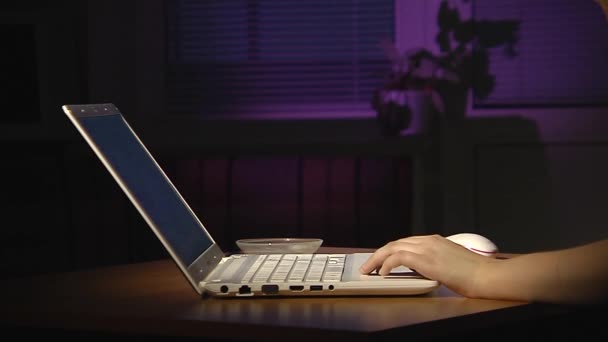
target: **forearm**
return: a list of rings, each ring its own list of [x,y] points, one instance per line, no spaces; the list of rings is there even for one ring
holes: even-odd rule
[[[557,251],[528,254],[505,260],[497,260],[481,265],[473,293],[474,297],[559,303],[583,303],[606,299],[608,291],[608,239],[583,246]]]

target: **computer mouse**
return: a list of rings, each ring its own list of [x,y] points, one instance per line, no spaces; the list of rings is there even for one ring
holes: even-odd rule
[[[464,247],[472,251],[481,255],[492,257],[496,257],[498,250],[497,246],[489,239],[481,235],[473,233],[460,233],[452,235],[446,237],[447,239]]]

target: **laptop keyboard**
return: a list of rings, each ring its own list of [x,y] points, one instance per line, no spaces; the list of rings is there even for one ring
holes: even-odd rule
[[[269,255],[265,255],[253,256],[257,258],[240,280],[241,283],[266,283],[270,282],[274,283],[291,282],[320,282],[338,281],[341,279],[345,263],[346,256],[343,254],[273,254]]]

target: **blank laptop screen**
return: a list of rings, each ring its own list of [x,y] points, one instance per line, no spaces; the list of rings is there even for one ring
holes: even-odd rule
[[[129,128],[121,115],[105,115],[101,116],[80,117],[79,122],[109,163],[110,163],[143,210],[178,256],[186,265],[190,265],[199,255],[213,244],[212,238],[205,232],[197,219],[192,213],[160,169],[149,155]]]

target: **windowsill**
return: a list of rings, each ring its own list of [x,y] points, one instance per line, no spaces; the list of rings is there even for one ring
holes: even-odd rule
[[[412,154],[422,150],[426,136],[411,134],[397,136],[384,136],[375,117],[341,119],[337,118],[301,119],[248,120],[238,119],[206,119],[194,118],[146,120],[130,123],[146,145],[154,149],[182,150],[185,152],[189,150],[221,154],[232,153],[270,153],[274,154],[289,153],[307,153],[322,154],[331,153],[385,155],[395,155]]]
[[[168,114],[173,120],[181,120],[207,122],[212,121],[263,121],[305,121],[314,120],[318,121],[347,120],[371,120],[375,119],[376,113],[371,109],[364,109],[361,105],[350,106],[347,104],[335,104],[333,110],[330,105],[324,110],[317,106],[309,106],[292,104],[290,105],[275,105],[270,107],[265,111],[258,110],[250,112],[238,113],[233,113],[229,115],[219,115],[211,113],[186,115],[182,114]]]
[[[141,139],[152,151],[189,154],[198,153],[221,156],[236,155],[290,155],[297,154],[359,156],[401,156],[421,153],[425,148],[428,136],[417,134],[405,134],[397,136],[387,136],[383,134],[375,117],[298,119],[289,118],[265,119],[207,119],[182,117],[178,119],[168,117],[158,118],[131,117],[126,113],[126,119]],[[43,123],[28,125],[0,125],[1,139],[3,143],[26,141],[40,143],[57,141],[80,143],[82,138],[67,120],[65,122]]]

